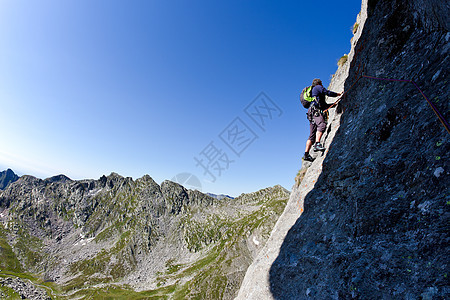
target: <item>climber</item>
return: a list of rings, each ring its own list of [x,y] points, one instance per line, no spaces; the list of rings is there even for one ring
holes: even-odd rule
[[[323,111],[329,108],[332,104],[326,103],[325,98],[326,94],[328,96],[335,97],[339,96],[343,93],[338,93],[330,91],[324,88],[320,79],[314,79],[312,83],[312,95],[315,99],[311,104],[308,110],[307,117],[310,122],[310,135],[306,143],[306,147],[304,156],[302,160],[311,161],[311,163],[314,159],[309,153],[310,150],[314,142],[314,151],[324,151],[325,149],[320,142],[320,140],[326,128],[327,123],[326,122],[323,115]]]

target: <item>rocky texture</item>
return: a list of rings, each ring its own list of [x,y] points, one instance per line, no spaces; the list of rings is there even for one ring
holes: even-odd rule
[[[8,169],[5,171],[0,172],[0,190],[1,190],[5,189],[7,185],[18,180],[19,178],[19,176],[14,173],[11,169]]]
[[[444,1],[368,1],[364,0],[359,20],[360,24],[352,41],[353,47],[348,60],[333,78],[331,89],[336,89],[343,80],[348,94],[331,114],[330,125],[324,138],[328,149],[324,156],[318,156],[303,175],[303,179],[294,187],[285,211],[277,222],[266,246],[249,268],[239,292],[239,299],[442,299],[450,297],[448,275],[450,196],[448,188],[450,137],[418,90],[411,83],[391,82],[360,78],[362,74],[380,77],[414,80],[449,121],[448,82],[449,38],[448,25],[449,5]]]
[[[148,175],[136,180],[113,173],[98,180],[74,181],[64,175],[60,175],[43,180],[30,176],[23,176],[0,193],[0,275],[4,272],[33,279],[33,283],[45,284],[61,297],[68,298],[88,296],[117,297],[125,294],[130,297],[151,297],[182,299],[193,297],[231,299],[235,297],[247,267],[267,239],[289,196],[289,192],[280,186],[265,189],[255,193],[243,195],[235,199],[226,198],[219,200],[196,191],[188,190],[175,182],[165,181],[159,185]]]
[[[4,297],[12,297],[16,295],[22,299],[39,300],[52,300],[43,289],[35,287],[32,283],[16,278],[6,277],[8,278],[0,278],[0,287],[7,287],[14,292],[8,295],[4,294]]]

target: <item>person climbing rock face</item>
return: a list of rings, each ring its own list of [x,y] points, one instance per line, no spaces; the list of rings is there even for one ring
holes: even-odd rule
[[[325,96],[335,97],[339,96],[343,93],[338,93],[328,90],[324,88],[320,79],[314,79],[312,83],[312,89],[311,93],[314,98],[314,100],[311,104],[308,110],[307,116],[310,123],[310,135],[306,143],[306,147],[304,156],[302,160],[311,161],[311,163],[314,159],[309,153],[310,150],[314,142],[314,151],[324,151],[325,149],[320,142],[321,137],[325,131],[327,125],[326,121],[324,117],[324,110],[328,109],[332,104],[326,103]]]

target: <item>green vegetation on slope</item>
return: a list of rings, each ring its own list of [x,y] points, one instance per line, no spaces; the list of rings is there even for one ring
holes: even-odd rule
[[[173,183],[165,183],[164,197],[158,186],[153,181],[135,183],[130,180],[112,176],[113,183],[106,182],[106,188],[100,188],[96,182],[57,182],[45,185],[44,181],[32,180],[32,184],[39,184],[39,192],[31,198],[26,197],[29,186],[24,184],[22,192],[13,198],[16,203],[9,208],[10,218],[10,230],[1,229],[0,242],[2,275],[28,280],[46,290],[55,299],[138,299],[233,298],[252,259],[252,252],[265,242],[288,199],[289,193],[279,186],[244,195],[234,199],[215,200],[205,195],[195,193],[189,200],[187,191]],[[155,245],[176,249],[182,248],[181,253],[161,254],[163,265],[161,269],[146,274],[148,282],[157,289],[138,292],[134,291],[135,286],[127,285],[129,276],[144,263],[152,264],[152,259],[157,259],[159,254],[154,249]],[[72,227],[68,241],[74,243],[74,248],[60,254],[49,248],[49,242],[56,243],[68,235],[59,228],[63,221],[68,228]],[[73,257],[66,258],[68,262],[56,277],[53,270],[68,253],[74,253]],[[44,282],[44,278],[59,279],[65,283]],[[6,289],[2,293],[14,297],[13,292]],[[42,202],[38,199],[46,199],[46,205],[34,205]],[[14,240],[14,244],[8,244],[7,240]],[[37,238],[30,233],[43,238]]]

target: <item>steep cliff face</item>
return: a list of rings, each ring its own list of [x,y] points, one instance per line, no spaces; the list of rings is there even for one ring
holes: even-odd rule
[[[5,189],[7,185],[18,180],[19,178],[19,176],[14,173],[11,169],[8,169],[5,171],[0,172],[0,190],[1,190]]]
[[[329,128],[324,138],[328,150],[310,165],[299,185],[295,185],[285,211],[277,223],[266,246],[248,270],[239,293],[239,299],[298,299],[317,298],[346,299],[359,298],[382,299],[441,299],[450,297],[448,274],[450,197],[449,192],[449,134],[440,122],[419,90],[410,82],[388,81],[364,77],[362,75],[380,78],[413,80],[443,115],[446,120],[450,119],[448,97],[449,35],[448,28],[449,3],[440,1],[379,1],[363,1],[358,28],[349,60],[335,75],[330,89],[339,90],[339,82],[345,81],[346,96],[331,113]]]
[[[290,193],[279,185],[233,199],[227,198],[219,200],[196,191],[188,190],[174,182],[166,181],[159,185],[148,175],[136,180],[113,173],[98,180],[87,180],[75,181],[63,175],[56,176],[43,180],[30,176],[23,176],[0,193],[0,278],[8,277],[0,282],[0,296],[26,296],[35,291],[45,294],[41,287],[48,289],[50,295],[57,295],[61,298],[92,297],[119,297],[136,298],[149,297],[183,299],[191,297],[231,299],[235,297],[247,267],[266,241],[275,222],[282,211]]]

